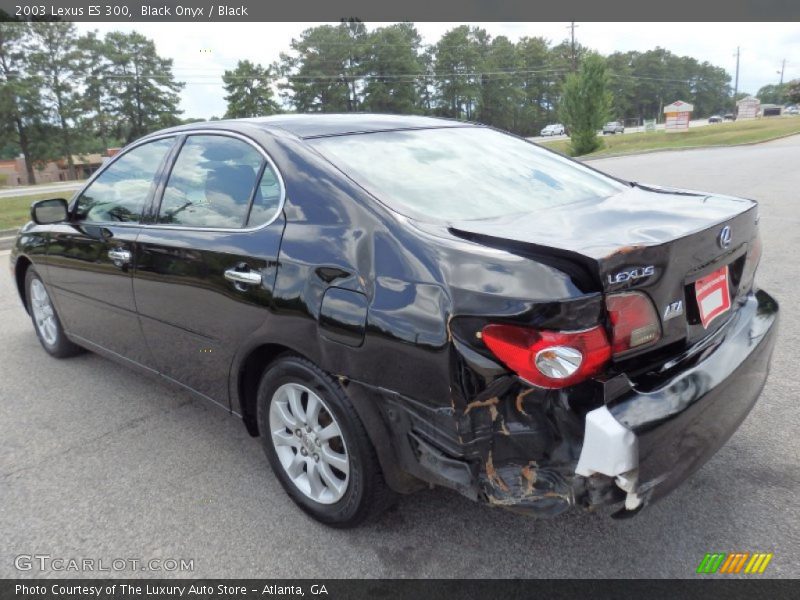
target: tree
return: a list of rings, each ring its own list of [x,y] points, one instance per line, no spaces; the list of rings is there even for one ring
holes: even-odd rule
[[[718,112],[724,112],[726,107],[730,105],[730,99],[732,92],[730,84],[730,77],[724,69],[715,66],[707,62],[699,63],[691,57],[688,64],[692,74],[690,78],[691,92],[690,101],[694,106],[694,116],[699,117],[705,117]]]
[[[136,32],[126,33],[115,31],[107,34],[105,38],[109,62],[106,77],[108,81],[111,110],[121,127],[120,135],[129,142],[158,129],[179,123],[178,93],[185,85],[176,81],[172,72],[172,60],[160,57],[157,53],[153,41]]]
[[[461,119],[473,120],[480,99],[481,83],[479,74],[483,65],[483,58],[489,42],[489,36],[483,29],[462,25],[446,32],[435,46],[434,68],[437,85],[439,112],[445,116]]]
[[[511,131],[519,131],[520,125],[521,107],[523,103],[524,91],[521,84],[519,72],[523,63],[515,45],[504,36],[500,36],[492,40],[483,63],[481,82],[481,92],[478,107],[478,118],[481,122]]]
[[[360,105],[359,72],[363,58],[367,36],[366,28],[360,21],[352,20],[335,25],[322,25],[305,30],[299,39],[291,41],[291,54],[281,53],[279,73],[287,79],[287,83],[282,85],[287,100],[300,112],[347,112],[359,110]]]
[[[554,81],[557,67],[552,64],[552,57],[548,41],[542,37],[531,38],[525,37],[520,39],[516,45],[516,51],[521,72],[516,79],[517,83],[521,88],[521,113],[516,132],[522,135],[533,135],[550,122],[557,102],[559,93]]]
[[[694,116],[703,117],[723,110],[731,104],[731,94],[730,77],[725,70],[705,62],[700,63],[692,57],[677,56],[660,47],[646,52],[613,53],[606,59],[611,79],[613,114],[619,118],[642,119],[661,118],[663,106],[679,99],[694,104]]]
[[[796,79],[791,81],[787,84],[788,89],[787,92],[787,101],[794,103],[800,103],[800,79]]]
[[[434,72],[435,57],[433,48],[429,47],[422,52],[419,59],[421,64],[422,74],[417,79],[417,86],[418,104],[424,114],[431,114],[434,112],[436,88],[436,82]]]
[[[37,77],[30,72],[29,55],[25,49],[30,37],[30,26],[26,23],[0,22],[0,114],[5,115],[0,121],[0,134],[21,152],[25,160],[28,182],[32,184],[36,182],[34,167],[34,153],[32,135],[42,112],[40,93],[40,83]]]
[[[597,134],[607,117],[611,99],[608,89],[608,77],[604,59],[596,55],[585,57],[579,73],[570,74],[565,82],[561,108],[562,121],[569,130],[572,156],[579,156],[596,150],[601,144]]]
[[[609,90],[612,98],[611,113],[616,119],[636,119],[639,123],[644,117],[640,110],[637,92],[638,82],[634,75],[636,52],[618,52],[610,55],[606,58],[606,64],[609,74]]]
[[[401,23],[373,30],[368,36],[362,65],[367,78],[364,87],[363,109],[374,112],[397,113],[414,113],[420,111],[419,79],[424,72],[425,66],[420,56],[421,37],[412,23]]]
[[[761,88],[756,95],[761,102],[765,104],[783,104],[788,101],[789,91],[791,82],[779,85],[767,85]]]
[[[75,178],[73,156],[75,152],[74,131],[73,126],[81,111],[81,91],[84,81],[76,30],[74,23],[62,21],[32,23],[32,38],[28,49],[31,54],[30,62],[42,83],[42,93],[45,110],[49,112],[50,120],[57,122],[60,132],[59,153],[66,158],[70,180]]]
[[[227,104],[226,118],[245,118],[271,115],[279,112],[279,108],[273,97],[272,85],[275,79],[271,67],[263,67],[259,64],[253,64],[248,60],[239,61],[233,71],[226,70],[223,75],[224,88],[227,93],[225,97]]]
[[[119,134],[123,126],[114,110],[114,100],[111,95],[111,87],[109,77],[110,63],[107,57],[110,51],[107,43],[93,31],[78,39],[78,46],[81,52],[82,68],[84,73],[85,87],[82,97],[82,113],[79,119],[79,127],[93,138],[96,150],[104,151],[111,146],[123,142]]]

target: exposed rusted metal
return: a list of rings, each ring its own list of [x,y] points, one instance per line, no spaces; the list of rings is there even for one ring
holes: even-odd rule
[[[493,464],[492,454],[490,450],[485,463],[485,469],[488,480],[494,486],[505,492],[509,492],[510,489],[504,480],[497,472]]]
[[[516,404],[515,402],[516,409],[521,415],[529,416],[527,412],[523,409],[523,402],[524,398],[533,392],[535,388],[528,388],[528,389],[519,393],[516,397]]]
[[[498,397],[494,396],[486,400],[475,400],[466,405],[464,412],[465,415],[469,413],[472,409],[476,409],[482,407],[492,406],[496,405],[499,401]],[[496,407],[495,410],[496,413]]]

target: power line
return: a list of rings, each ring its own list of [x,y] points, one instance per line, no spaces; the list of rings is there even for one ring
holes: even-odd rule
[[[546,73],[560,73],[566,71],[566,68],[550,68],[546,69],[510,70],[453,72],[445,73],[437,72],[429,73],[382,74],[378,73],[351,73],[345,72],[328,75],[321,74],[313,75],[289,75],[285,77],[291,80],[311,80],[315,81],[332,80],[337,80],[343,77],[361,79],[426,79],[452,77],[474,77],[535,74]],[[152,74],[144,76],[139,76],[138,79],[176,79],[173,74]],[[138,78],[134,75],[123,75],[109,74],[104,76],[105,79],[124,80],[134,80]],[[190,79],[207,79],[212,80],[220,79],[222,75],[192,75]],[[246,80],[257,79],[256,77],[248,76],[229,75],[228,79]]]
[[[416,83],[429,81],[434,78],[427,74],[409,75],[404,76],[372,74],[366,75],[342,74],[326,76],[309,76],[299,81],[294,81],[293,77],[279,77],[274,80],[274,84],[285,87],[293,85],[291,83],[310,85],[319,84],[348,84],[355,80],[362,81],[373,81],[390,84]],[[610,73],[611,78],[625,80],[642,80],[693,85],[699,83],[696,79],[680,79],[658,78]],[[210,76],[206,78],[189,78],[183,81],[177,81],[177,83],[189,85],[222,86],[226,84],[219,78]],[[518,74],[521,72],[494,72],[492,73],[470,73],[469,76],[486,81],[498,81]],[[560,69],[558,70],[538,71],[532,72],[525,70],[524,74],[539,73],[564,74],[568,69]],[[134,79],[134,76],[118,76],[117,79]],[[455,77],[463,76],[465,74],[456,73],[448,76]],[[238,77],[235,79],[254,79],[249,77]]]

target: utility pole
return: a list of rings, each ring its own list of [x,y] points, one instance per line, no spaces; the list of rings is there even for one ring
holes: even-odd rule
[[[784,58],[782,62],[782,66],[780,72],[780,85],[783,85],[785,67],[786,63],[786,59]]]
[[[571,24],[566,28],[571,30],[571,69],[574,73],[577,69],[576,53],[575,40],[575,28],[578,27],[575,22],[571,22]]]
[[[736,108],[736,97],[738,93],[739,72],[740,58],[740,49],[738,46],[735,56],[736,56],[736,72],[735,77],[734,98],[733,96],[734,104],[734,111]]]

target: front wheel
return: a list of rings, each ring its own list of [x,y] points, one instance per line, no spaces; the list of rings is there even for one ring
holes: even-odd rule
[[[33,267],[29,267],[26,273],[25,281],[26,297],[31,318],[38,338],[44,349],[51,355],[58,358],[70,357],[82,352],[82,348],[72,343],[66,336],[58,316],[43,282]]]
[[[361,421],[339,382],[307,360],[294,356],[285,356],[274,363],[263,376],[258,393],[258,422],[263,446],[272,468],[285,490],[298,506],[320,522],[337,527],[352,527],[381,512],[392,502],[393,494],[386,485],[373,447]]]

